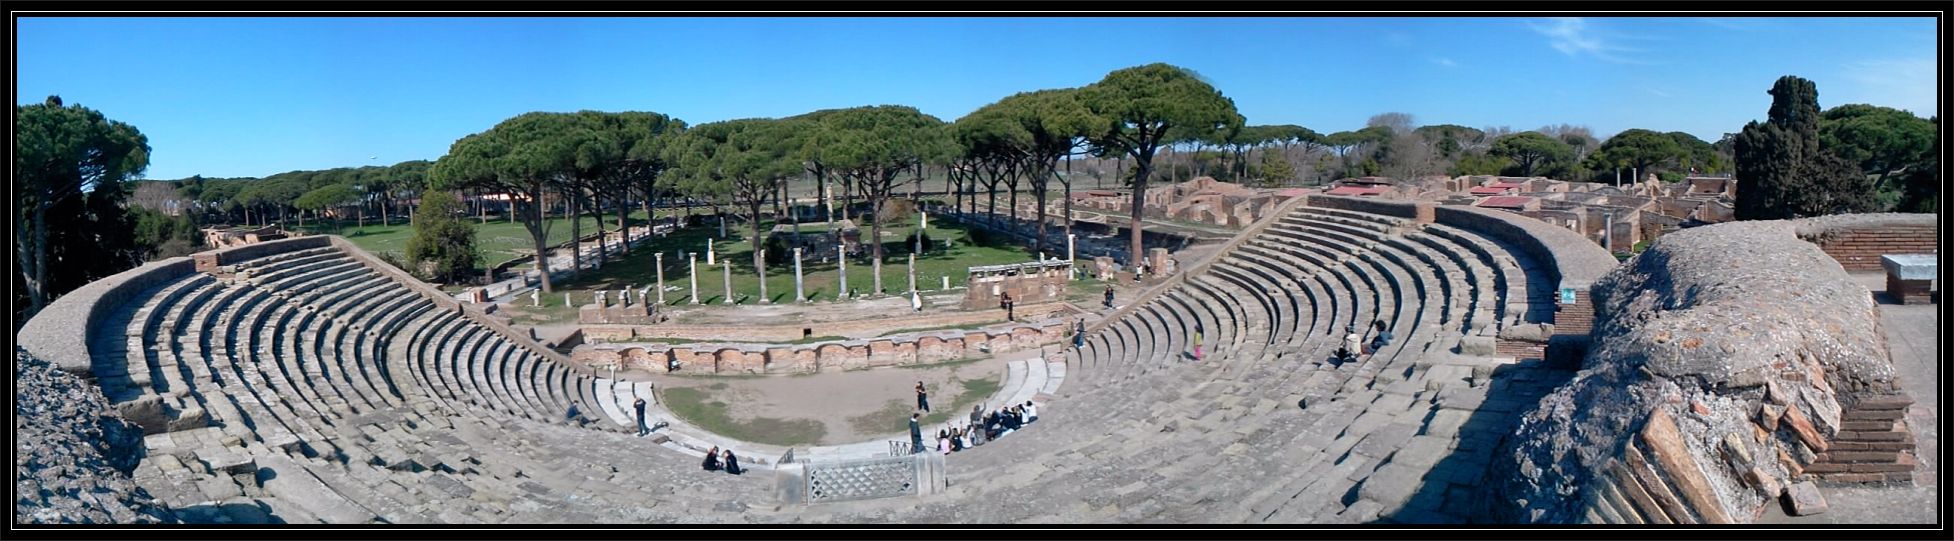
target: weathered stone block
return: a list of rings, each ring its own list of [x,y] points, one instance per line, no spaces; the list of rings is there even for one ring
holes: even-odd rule
[[[1794,516],[1805,516],[1819,514],[1827,511],[1830,507],[1813,482],[1805,481],[1792,484],[1786,492],[1785,497],[1790,504]]]

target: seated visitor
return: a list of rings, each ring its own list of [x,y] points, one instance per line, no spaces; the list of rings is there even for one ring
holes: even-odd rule
[[[729,448],[723,452],[724,469],[728,474],[738,475],[744,472],[739,465],[735,454]]]
[[[718,458],[720,451],[718,447],[714,446],[706,454],[703,463],[703,469],[709,471],[716,471],[720,469],[721,465]]]
[[[1363,352],[1363,348],[1361,337],[1356,330],[1356,326],[1353,324],[1346,327],[1346,332],[1341,349],[1338,350],[1340,359],[1346,362],[1356,360],[1357,356]]]
[[[959,452],[965,449],[963,429],[959,428],[951,430],[951,452]]]
[[[1373,353],[1390,344],[1394,337],[1391,332],[1387,329],[1385,324],[1381,319],[1374,321],[1374,329],[1379,333],[1375,336],[1370,345],[1370,351]]]
[[[938,440],[938,452],[942,454],[949,454],[951,451],[951,441],[947,430],[940,430]]]
[[[1039,418],[1035,404],[1031,401],[1027,401],[1024,405],[1024,409],[1027,416],[1026,423],[1034,422]]]

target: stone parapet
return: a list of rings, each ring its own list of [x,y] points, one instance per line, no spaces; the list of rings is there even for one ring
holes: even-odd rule
[[[858,340],[829,341],[806,344],[682,344],[611,343],[579,346],[570,354],[570,359],[585,366],[664,371],[675,361],[679,370],[707,374],[784,374],[940,363],[978,356],[1029,350],[1065,341],[1070,328],[1061,321],[1037,323],[970,331],[946,331]]]

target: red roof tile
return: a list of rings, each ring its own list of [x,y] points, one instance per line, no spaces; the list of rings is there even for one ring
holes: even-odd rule
[[[1497,195],[1507,193],[1513,189],[1508,187],[1481,186],[1483,187],[1474,187],[1468,191],[1473,195]]]

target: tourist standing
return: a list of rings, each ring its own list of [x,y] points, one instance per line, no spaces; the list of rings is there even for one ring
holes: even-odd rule
[[[920,413],[913,413],[909,423],[909,427],[912,440],[912,454],[921,452],[923,443],[922,440],[922,434],[920,426]]]
[[[917,409],[921,410],[924,412],[930,412],[930,407],[928,403],[926,389],[922,381],[918,381],[915,388],[917,399]]]
[[[1086,327],[1083,316],[1076,321],[1074,332],[1074,338],[1073,342],[1075,348],[1082,348],[1085,339]]]
[[[650,433],[646,421],[646,401],[641,397],[634,400],[633,405],[636,415],[638,427],[638,436],[642,437]]]
[[[1007,320],[1015,321],[1014,310],[1014,301],[1008,292],[1003,292],[1000,297],[1000,307],[1007,312]]]
[[[1114,306],[1114,302],[1115,292],[1113,286],[1109,285],[1105,287],[1104,296],[1104,307],[1111,310]]]

